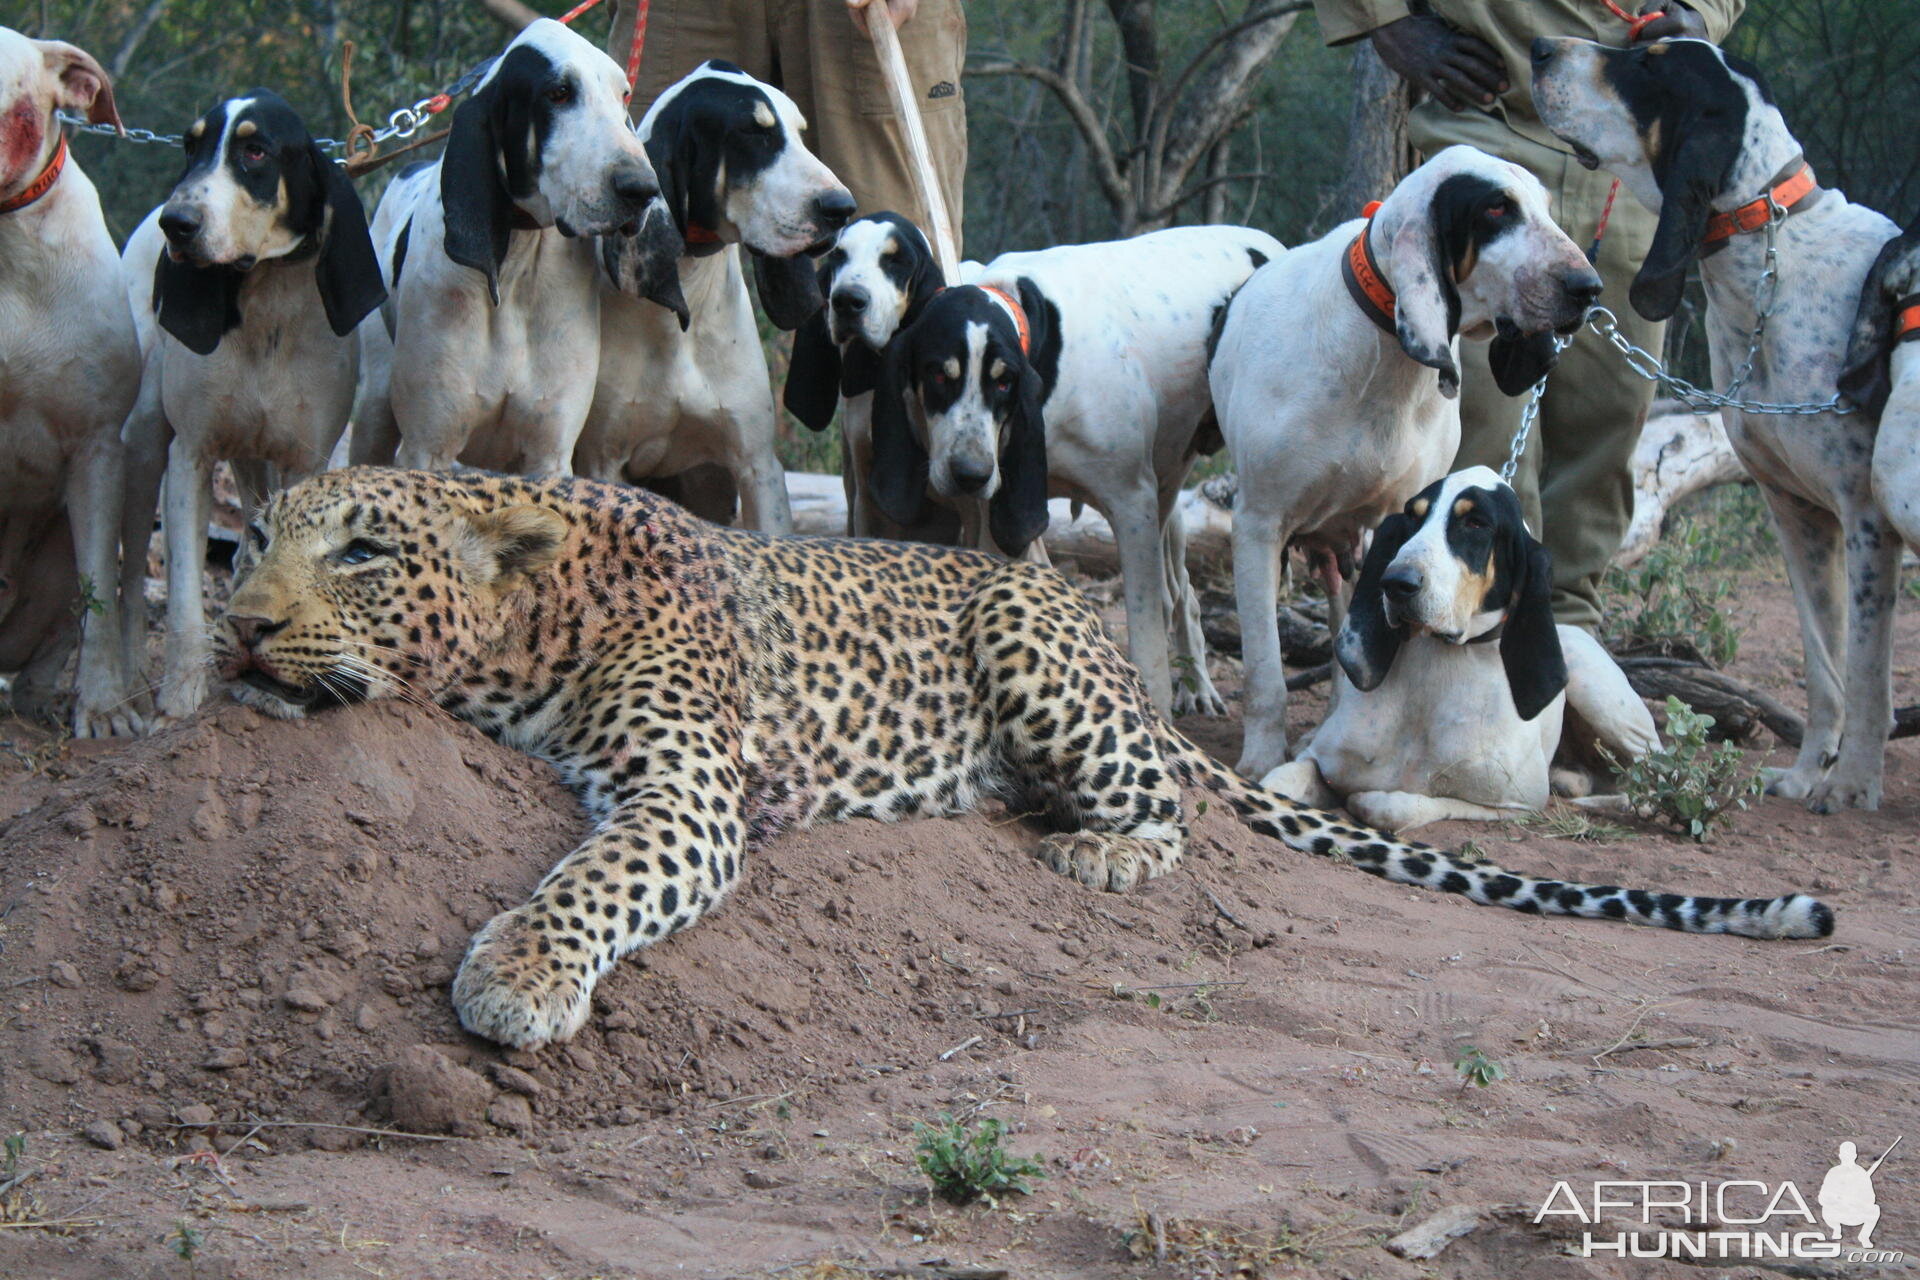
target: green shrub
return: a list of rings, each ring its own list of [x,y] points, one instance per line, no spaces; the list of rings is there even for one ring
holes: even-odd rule
[[[1734,587],[1719,571],[1708,581],[1707,572],[1724,570],[1746,557],[1717,526],[1686,517],[1674,521],[1666,536],[1635,566],[1609,569],[1603,584],[1604,643],[1617,654],[1658,654],[1690,658],[1721,666],[1737,657],[1742,628],[1729,618],[1726,605]]]
[[[938,1126],[916,1122],[916,1161],[942,1199],[961,1205],[983,1197],[991,1199],[1010,1193],[1028,1194],[1028,1179],[1046,1176],[1040,1164],[1032,1158],[1009,1155],[1004,1146],[1005,1127],[998,1119],[980,1118],[971,1125],[944,1114]]]
[[[1706,734],[1715,722],[1712,716],[1694,711],[1687,703],[1671,695],[1667,699],[1667,737],[1670,745],[1627,765],[1601,747],[1610,765],[1622,776],[1629,805],[1640,817],[1661,820],[1697,841],[1704,842],[1713,826],[1732,810],[1746,808],[1748,799],[1761,791],[1760,772],[1748,765],[1744,753],[1731,743],[1710,744]]]

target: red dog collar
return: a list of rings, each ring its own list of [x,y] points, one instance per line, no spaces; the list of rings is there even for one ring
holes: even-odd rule
[[[63,134],[45,169],[22,191],[0,203],[0,215],[8,214],[29,206],[44,196],[59,179],[68,157],[68,143]]]
[[[1017,330],[1022,355],[1029,354],[1030,340],[1029,322],[1024,310],[1016,299],[1008,292],[995,286],[981,285],[982,290],[1001,304],[1007,311]]]
[[[1706,250],[1717,247],[1735,235],[1760,230],[1772,220],[1775,206],[1787,213],[1819,189],[1810,166],[1802,162],[1794,172],[1760,196],[1732,210],[1713,214],[1708,221],[1701,243]]]
[[[1370,244],[1369,235],[1373,216],[1381,206],[1381,201],[1368,202],[1362,212],[1367,222],[1348,247],[1342,259],[1342,276],[1350,294],[1363,313],[1378,327],[1388,334],[1397,334],[1395,293],[1378,269]]]
[[[1894,342],[1900,342],[1920,338],[1920,293],[1906,298],[1896,305],[1894,323]]]

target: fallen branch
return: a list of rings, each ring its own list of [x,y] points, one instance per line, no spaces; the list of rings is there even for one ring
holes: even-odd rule
[[[1389,1239],[1385,1244],[1386,1250],[1400,1257],[1412,1260],[1428,1259],[1437,1255],[1454,1240],[1472,1231],[1480,1225],[1480,1212],[1471,1206],[1453,1205],[1439,1211],[1413,1227]]]
[[[459,1140],[451,1136],[422,1134],[364,1126],[357,1126],[323,1122],[281,1121],[244,1121],[232,1123],[226,1127],[238,1128],[244,1125],[253,1129],[268,1128],[315,1128],[432,1142],[443,1142]],[[225,1122],[216,1121],[206,1124],[191,1124],[179,1122],[168,1122],[168,1127],[180,1129],[198,1129],[221,1128]]]
[[[1663,698],[1670,694],[1715,717],[1718,727],[1732,741],[1751,737],[1757,724],[1772,732],[1785,745],[1798,748],[1804,738],[1805,722],[1785,705],[1759,689],[1731,675],[1683,659],[1655,656],[1619,657],[1617,663],[1637,693],[1644,697]],[[1896,709],[1889,740],[1920,736],[1920,704]]]

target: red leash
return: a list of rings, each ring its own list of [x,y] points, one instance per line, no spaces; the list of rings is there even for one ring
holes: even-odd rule
[[[1667,15],[1659,11],[1636,16],[1629,13],[1613,0],[1601,0],[1610,13],[1629,24],[1629,43],[1637,42],[1643,29],[1652,22]]]
[[[630,87],[636,82],[642,55],[651,0],[639,0],[633,34],[625,70]],[[582,1],[557,19],[563,25],[571,25],[574,20],[599,5],[603,0],[580,0]]]

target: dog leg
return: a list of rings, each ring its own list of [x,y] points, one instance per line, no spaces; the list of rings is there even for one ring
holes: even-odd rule
[[[1286,538],[1273,520],[1249,511],[1244,499],[1248,488],[1243,484],[1234,514],[1232,534],[1236,605],[1241,621],[1245,687],[1243,752],[1236,768],[1244,777],[1262,777],[1286,761],[1288,753],[1286,717],[1287,695],[1278,624],[1275,612],[1278,596],[1278,569]]]
[[[1123,580],[1128,632],[1127,645],[1129,654],[1156,709],[1164,716],[1173,708],[1173,676],[1169,652],[1167,618],[1163,603],[1165,575],[1157,497],[1152,489],[1133,489],[1118,494],[1108,514],[1115,532]]]
[[[1226,704],[1210,678],[1199,600],[1191,580],[1187,559],[1187,539],[1183,521],[1166,494],[1162,496],[1163,522],[1162,542],[1166,612],[1170,618],[1174,666],[1178,669],[1173,703],[1175,715],[1226,716]],[[1177,500],[1177,488],[1170,497]]]
[[[170,445],[164,488],[164,529],[167,554],[167,632],[163,670],[154,728],[163,728],[189,717],[202,704],[208,691],[211,656],[203,599],[205,547],[210,501],[210,465],[184,437],[176,436]]]
[[[124,503],[124,453],[117,426],[95,431],[87,446],[70,460],[65,495],[82,594],[81,628],[74,733],[81,738],[134,735],[142,731],[142,720],[132,702],[124,667],[125,642],[120,603],[120,525]]]
[[[1398,832],[1445,820],[1481,821],[1509,821],[1529,810],[1522,806],[1496,808],[1454,798],[1427,796],[1415,793],[1394,791],[1357,792],[1347,798],[1346,807],[1359,821],[1389,832]]]
[[[740,496],[742,522],[745,527],[768,534],[790,534],[793,530],[792,516],[782,466],[774,452],[774,440],[777,426],[770,398],[764,406],[755,405],[750,423],[731,422],[737,438],[728,445],[728,466],[734,477]]]
[[[1764,484],[1760,487],[1774,515],[1802,628],[1808,711],[1806,731],[1796,762],[1789,770],[1767,769],[1767,793],[1791,799],[1809,798],[1838,753],[1842,730],[1842,686],[1836,659],[1846,643],[1840,529],[1833,514]]]
[[[1838,760],[1808,795],[1808,808],[1820,814],[1848,808],[1876,810],[1881,802],[1886,738],[1892,724],[1891,662],[1896,591],[1903,542],[1890,521],[1875,509],[1850,511],[1843,519],[1848,595],[1844,719]]]
[[[147,565],[172,431],[160,407],[158,367],[144,380],[139,399],[124,428],[125,484],[121,529],[122,660],[130,688],[143,715],[153,714],[153,690],[147,679]]]

